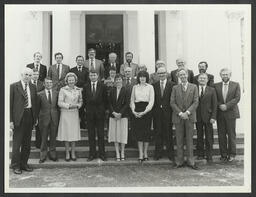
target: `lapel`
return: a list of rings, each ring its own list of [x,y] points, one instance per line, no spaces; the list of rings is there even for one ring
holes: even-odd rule
[[[44,89],[43,97],[48,104],[49,104],[46,93],[46,91]]]
[[[233,85],[231,81],[229,83],[227,95],[226,99],[226,103],[229,99],[228,99],[230,95],[230,94],[232,91],[231,90],[233,87]]]
[[[216,85],[217,89],[217,90],[221,96],[221,100],[223,104],[224,102],[223,93],[222,92],[223,84],[221,81],[220,83],[217,87]]]
[[[64,77],[61,76],[64,76],[65,71],[64,70],[65,67],[63,63],[62,65],[61,74],[60,79]]]
[[[114,100],[115,104],[116,104],[118,99],[117,96],[117,88],[115,87],[113,92]],[[120,96],[120,93],[119,94]]]
[[[21,81],[17,84],[18,89],[25,99],[25,96],[24,89],[23,89]]]
[[[163,99],[165,97],[166,93],[169,88],[169,84],[167,79],[166,83],[163,94]]]
[[[117,100],[117,103],[121,98],[123,94],[124,88],[124,87],[121,87]],[[117,88],[115,88],[116,90],[116,94],[117,92]]]
[[[157,98],[160,98],[161,100],[161,92],[160,81],[158,81],[156,85],[157,85],[157,91],[156,89]]]
[[[53,89],[52,92],[52,105],[55,105],[57,102],[57,98],[58,96],[57,91],[56,93]]]
[[[34,94],[32,94],[32,88],[33,90],[32,85],[32,83],[29,83],[29,88],[30,92],[31,102],[31,104],[34,99]],[[33,107],[33,104],[32,105]]]
[[[209,90],[209,88],[210,87],[206,86],[205,91],[202,97],[201,96],[201,100],[204,100],[205,99],[207,94],[208,94]],[[199,87],[199,86],[198,85],[198,87]],[[199,91],[200,91],[200,90],[199,89]]]
[[[190,82],[189,84],[188,82],[187,88],[185,94],[184,100],[187,100],[187,98],[190,92],[191,88]],[[182,88],[181,89],[183,92]]]

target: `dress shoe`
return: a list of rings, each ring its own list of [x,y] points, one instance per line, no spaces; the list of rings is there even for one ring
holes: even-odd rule
[[[174,163],[173,168],[177,169],[178,168],[183,168],[184,166],[184,164],[175,164]]]
[[[148,161],[150,159],[148,157],[144,157],[143,160],[144,161]]]
[[[205,158],[203,156],[199,156],[198,155],[197,160],[203,160]]]
[[[49,159],[55,162],[58,161],[57,157],[49,157]]]
[[[22,170],[18,168],[14,168],[16,169],[13,169],[13,173],[16,174],[22,174]]]
[[[120,158],[116,158],[116,161],[119,162],[121,161]]]
[[[40,159],[39,162],[40,163],[44,163],[46,161],[45,157],[44,159]]]
[[[89,162],[95,159],[95,157],[91,156],[89,156],[87,160],[87,162]]]
[[[103,161],[107,161],[107,158],[106,157],[102,155],[103,156],[99,156],[99,158]]]
[[[125,157],[121,157],[121,161],[125,161]]]
[[[188,167],[194,170],[199,170],[198,165],[197,167],[194,163],[194,165],[187,165]]]
[[[141,165],[143,163],[143,159],[138,159],[138,161]]]
[[[71,159],[72,161],[76,161],[78,159],[76,157],[72,157],[71,155]]]
[[[33,170],[33,168],[32,168],[27,165],[23,166],[22,165],[21,170],[23,170],[28,172],[32,172]]]
[[[235,157],[231,156],[227,159],[227,161],[231,162],[235,160]]]
[[[226,157],[220,157],[220,161],[223,161],[224,162],[228,160],[228,158]]]

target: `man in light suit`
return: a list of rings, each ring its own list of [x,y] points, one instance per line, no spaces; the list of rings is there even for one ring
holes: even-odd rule
[[[69,72],[70,68],[68,65],[62,64],[63,58],[63,54],[59,52],[54,54],[56,55],[55,56],[56,64],[50,66],[48,72],[48,76],[52,79],[53,83],[53,89],[57,90],[58,91],[63,87],[65,86],[65,77],[68,72]]]
[[[104,68],[103,63],[102,61],[95,58],[96,57],[96,53],[95,49],[92,48],[88,50],[88,55],[89,59],[85,60],[85,67],[88,68],[89,72],[92,69],[96,70],[101,81],[104,80]]]
[[[168,76],[168,80],[170,80],[174,82],[176,84],[180,84],[180,81],[177,75],[178,70],[181,68],[186,68],[186,62],[182,59],[180,58],[176,60],[176,64],[178,67],[179,68],[170,72],[172,73]],[[187,79],[189,83],[193,83],[194,74],[192,70],[187,69],[188,75],[188,79]]]
[[[34,58],[34,63],[28,64],[27,67],[32,69],[32,70],[36,69],[39,73],[39,80],[43,83],[44,80],[47,75],[47,67],[45,65],[41,64],[41,62],[42,56],[40,52],[36,52],[36,54],[35,52],[33,56]]]
[[[113,67],[116,69],[116,73],[119,73],[120,71],[120,65],[116,62],[117,56],[117,54],[113,52],[109,54],[109,58],[108,62],[104,65],[104,76],[106,80],[109,76],[109,74],[110,68],[114,68]]]
[[[131,52],[126,52],[125,56],[126,58],[126,62],[120,66],[120,74],[123,76],[125,76],[125,69],[126,67],[130,67],[132,70],[132,78],[136,77],[139,71],[138,66],[138,64],[132,62],[133,58],[133,53]]]
[[[219,140],[220,152],[222,161],[234,161],[236,154],[236,119],[241,117],[240,116],[239,110],[237,105],[240,100],[240,88],[239,83],[230,80],[231,72],[228,68],[224,68],[220,70],[220,75],[222,79],[222,82],[216,83],[214,86],[216,91],[218,104],[217,117],[217,124]]]
[[[44,88],[43,82],[39,80],[39,74],[38,70],[34,69],[33,71],[32,80],[31,78],[31,83],[35,85],[36,87],[37,92],[39,92],[43,90]],[[36,133],[35,140],[35,144],[36,148],[40,148],[41,144],[41,135],[40,130],[38,124],[35,127]]]
[[[214,76],[210,74],[206,73],[208,66],[208,63],[204,61],[200,62],[199,62],[198,66],[199,72],[199,74],[194,77],[193,82],[195,84],[198,86],[198,78],[201,73],[205,73],[207,74],[208,78],[207,86],[209,86],[213,87],[214,83]]]
[[[31,141],[32,127],[36,124],[37,118],[37,106],[36,104],[37,100],[37,96],[36,87],[30,82],[33,72],[31,69],[26,67],[21,74],[21,80],[10,85],[10,127],[13,131],[13,139],[12,150],[11,167],[15,174],[22,174],[22,170],[30,172],[34,170],[27,164],[29,157],[31,146]]]
[[[199,86],[198,84],[199,92],[199,105],[197,109],[197,121],[196,125],[197,131],[197,148],[198,160],[203,160],[205,155],[208,163],[212,162],[213,137],[213,128],[212,124],[215,123],[216,119],[217,107],[217,99],[215,89],[207,85],[208,77],[209,76],[205,73],[201,73],[198,78]],[[204,146],[206,146],[206,150],[204,150]],[[204,134],[205,136],[205,142],[204,139]]]
[[[50,142],[49,151],[48,155],[50,160],[57,161],[56,146],[56,138],[59,120],[58,101],[58,93],[57,91],[52,89],[53,84],[51,78],[47,77],[44,82],[45,90],[40,91],[38,94],[38,98],[39,118],[39,125],[41,133],[42,141],[40,149],[40,158],[39,163],[44,163],[46,159],[47,155],[47,145],[48,137],[49,135]]]
[[[172,117],[172,121],[175,126],[176,130],[177,155],[175,168],[179,168],[184,166],[184,152],[183,148],[184,140],[186,140],[187,159],[187,163],[188,167],[193,168],[191,169],[197,170],[198,168],[195,164],[193,153],[193,136],[194,124],[196,121],[196,109],[198,105],[198,89],[195,85],[188,82],[188,71],[184,68],[180,68],[177,73],[179,78],[181,82],[179,85],[175,85],[172,91],[170,103],[173,110]],[[186,139],[184,136],[185,133]]]

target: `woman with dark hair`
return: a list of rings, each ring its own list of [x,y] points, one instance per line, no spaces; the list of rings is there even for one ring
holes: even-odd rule
[[[116,160],[118,161],[123,160],[121,161],[125,160],[124,149],[125,148],[125,144],[127,144],[128,132],[128,116],[129,98],[126,88],[122,86],[123,83],[121,74],[117,74],[115,77],[115,86],[110,90],[109,99],[109,113],[110,117],[109,120],[109,126],[108,141],[110,142],[114,142],[115,146],[116,154]],[[121,144],[121,159],[120,156],[119,147]]]
[[[148,160],[148,148],[150,139],[151,119],[151,110],[154,104],[154,90],[152,85],[148,84],[149,80],[149,74],[145,71],[140,71],[137,76],[137,80],[138,84],[134,86],[133,87],[131,97],[130,105],[132,112],[135,116],[134,127],[135,132],[138,143],[139,153],[139,162],[141,163]]]
[[[61,88],[59,93],[58,104],[60,108],[60,119],[59,123],[57,140],[60,141],[64,141],[65,143],[66,155],[65,159],[66,161],[70,161],[70,159],[74,161],[76,160],[75,149],[75,141],[81,140],[80,131],[79,109],[82,105],[82,96],[81,89],[75,86],[75,85],[77,81],[77,76],[73,73],[71,72],[67,74],[65,78],[65,82],[67,85]],[[69,148],[69,144],[71,141],[71,153],[70,155]]]

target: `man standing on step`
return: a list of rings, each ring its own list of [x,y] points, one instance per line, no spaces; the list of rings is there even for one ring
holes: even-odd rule
[[[174,86],[172,91],[170,104],[173,110],[172,117],[172,121],[176,129],[175,134],[176,132],[177,155],[175,168],[179,168],[184,166],[184,140],[186,145],[187,159],[187,163],[188,167],[193,168],[191,169],[197,170],[198,168],[195,164],[193,153],[193,138],[194,124],[196,121],[196,109],[198,105],[198,90],[197,86],[193,84],[188,82],[188,72],[186,68],[181,68],[177,71],[177,75],[181,83]]]
[[[87,160],[87,161],[91,161],[96,158],[97,154],[96,153],[96,132],[97,134],[98,143],[99,151],[99,158],[104,161],[106,160],[105,152],[104,137],[104,124],[105,110],[107,107],[107,92],[106,87],[99,79],[97,70],[91,69],[89,73],[89,76],[90,82],[84,86],[83,91],[83,102],[85,103],[85,107],[87,120],[88,129],[89,143],[89,156]]]
[[[207,86],[209,86],[213,87],[214,83],[214,76],[210,74],[206,73],[207,69],[208,69],[208,63],[204,61],[200,62],[199,62],[198,66],[199,74],[194,77],[193,82],[195,84],[198,86],[198,78],[201,73],[205,73],[207,74],[208,78]]]
[[[49,137],[49,151],[48,155],[49,159],[53,161],[57,161],[56,146],[56,139],[59,120],[58,101],[58,93],[57,91],[52,89],[53,83],[51,79],[52,78],[46,77],[44,82],[45,90],[42,91],[38,93],[38,97],[39,117],[39,126],[41,133],[42,141],[40,151],[40,158],[39,163],[44,163],[47,157],[47,147],[48,135]]]
[[[21,80],[17,82],[10,85],[10,127],[13,131],[13,139],[12,152],[11,167],[15,174],[22,174],[22,170],[30,172],[34,170],[27,164],[29,158],[31,146],[31,141],[32,127],[36,124],[37,116],[37,94],[35,85],[30,83],[33,72],[32,69],[25,67],[21,74]]]
[[[241,117],[240,116],[239,110],[237,105],[240,100],[240,87],[238,82],[230,81],[231,75],[231,71],[227,68],[223,68],[220,72],[220,77],[222,78],[222,82],[216,83],[214,87],[216,91],[218,104],[217,115],[217,124],[219,140],[219,144],[221,157],[220,160],[225,161],[234,161],[236,154],[236,119]]]
[[[40,52],[36,52],[36,54],[35,52],[33,56],[34,58],[34,63],[28,64],[27,67],[32,69],[33,71],[34,69],[37,70],[39,73],[39,80],[43,83],[44,80],[47,75],[47,67],[45,65],[41,64],[42,56]]]
[[[199,91],[199,105],[196,112],[197,116],[196,129],[197,127],[197,148],[198,160],[203,160],[205,155],[206,156],[207,162],[210,163],[212,162],[213,139],[213,128],[212,124],[215,123],[216,119],[217,107],[217,99],[215,89],[207,85],[208,79],[208,75],[205,73],[201,73],[198,77],[198,83],[199,83],[198,87]],[[206,151],[205,152],[204,147],[206,147]],[[205,142],[204,139],[204,134],[205,136]]]

